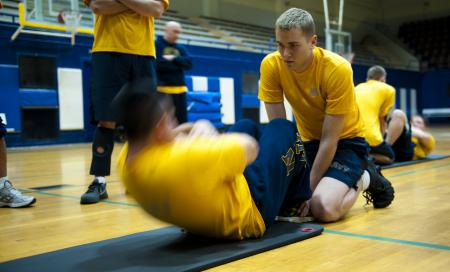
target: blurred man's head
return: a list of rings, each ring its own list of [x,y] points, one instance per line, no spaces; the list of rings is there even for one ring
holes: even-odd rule
[[[425,130],[426,128],[426,123],[423,117],[419,115],[413,115],[411,119],[411,125],[422,130]]]
[[[313,50],[317,42],[317,35],[315,35],[315,25],[311,14],[304,10],[296,8],[291,8],[283,13],[276,21],[276,41],[278,45],[278,50],[284,62],[290,70],[299,71],[305,70],[311,62],[313,58]]]
[[[386,82],[386,78],[387,74],[384,68],[380,66],[377,65],[375,66],[370,67],[367,73],[367,80],[375,80],[383,82]]]
[[[176,43],[182,31],[182,29],[181,25],[177,22],[173,21],[170,21],[166,23],[164,31],[164,39],[169,43]]]
[[[151,139],[155,139],[160,142],[169,141],[173,139],[172,130],[177,124],[173,116],[174,108],[168,96],[164,94],[156,92],[154,82],[149,78],[140,79],[132,81],[124,85],[111,104],[112,109],[119,124],[123,124],[126,138],[131,144],[137,142],[146,142]]]

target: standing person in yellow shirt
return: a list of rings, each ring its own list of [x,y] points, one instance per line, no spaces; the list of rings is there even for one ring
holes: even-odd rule
[[[375,158],[375,162],[378,164],[391,164],[394,160],[394,152],[389,144],[386,143],[383,138],[387,127],[386,121],[388,116],[395,104],[395,89],[386,83],[386,72],[384,68],[380,66],[372,66],[367,73],[367,82],[359,84],[355,87],[356,95],[356,100],[363,120],[365,125],[365,131],[364,129],[365,138],[370,147],[369,155]]]
[[[177,127],[173,114],[174,110],[171,99],[165,94],[147,91],[153,84],[147,80],[129,82],[119,93],[112,104],[118,118],[124,126],[127,143],[119,155],[118,166],[121,177],[127,190],[148,213],[160,219],[183,228],[192,233],[207,236],[231,239],[257,238],[263,235],[266,229],[270,227],[278,214],[299,205],[303,216],[307,210],[303,204],[312,195],[309,186],[309,169],[306,164],[302,145],[294,124],[287,120],[279,119],[271,121],[261,132],[256,124],[249,120],[240,120],[225,134],[219,134],[212,124],[204,120],[198,121],[192,124],[186,123]]]
[[[169,0],[84,0],[85,4],[89,6],[96,15],[94,31],[94,42],[92,50],[91,94],[91,119],[97,125],[95,130],[92,148],[93,155],[90,170],[90,174],[95,176],[94,180],[85,193],[81,196],[80,203],[85,204],[95,203],[108,197],[105,177],[110,174],[111,155],[114,147],[114,130],[116,126],[116,121],[113,116],[110,107],[110,103],[122,86],[131,80],[142,77],[148,77],[155,78],[154,17],[160,17],[169,5]]]
[[[394,190],[389,181],[382,176],[373,163],[367,160],[368,146],[363,134],[363,123],[356,103],[351,66],[349,62],[336,54],[318,47],[313,18],[308,12],[297,8],[291,8],[283,13],[276,21],[275,31],[278,51],[267,55],[262,62],[260,85],[258,97],[264,102],[269,119],[286,118],[286,113],[283,101],[285,96],[292,107],[299,131],[304,143],[307,160],[311,167],[310,185],[313,193],[310,203],[311,212],[316,219],[326,222],[331,222],[343,218],[354,204],[360,192],[366,191],[368,198],[376,208],[388,207],[394,198]]]

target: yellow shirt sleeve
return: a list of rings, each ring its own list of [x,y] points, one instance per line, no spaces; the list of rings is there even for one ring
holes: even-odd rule
[[[164,7],[164,10],[167,10],[169,6],[169,0],[159,0],[163,3]]]
[[[273,58],[276,58],[271,55],[267,55],[263,60],[260,67],[260,84],[259,88],[258,97],[262,102],[277,103],[284,101],[282,88],[280,82],[279,69],[275,66],[277,65]]]
[[[355,110],[355,104],[356,104],[354,88],[353,77],[353,73],[351,67],[349,63],[341,63],[335,70],[331,72],[325,85],[326,95],[326,108],[325,110],[326,114],[335,115],[339,115],[351,113]]]
[[[433,149],[434,149],[435,145],[435,140],[433,136],[431,134],[431,137],[429,143],[427,144],[422,145],[424,151],[426,155],[430,154]]]
[[[389,86],[388,86],[386,90],[385,99],[380,109],[379,117],[383,117],[388,115],[390,110],[394,107],[395,101],[395,90],[393,87]]]

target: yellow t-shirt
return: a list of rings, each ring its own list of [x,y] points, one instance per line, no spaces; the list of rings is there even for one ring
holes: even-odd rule
[[[324,49],[316,47],[314,51],[314,58],[310,66],[304,72],[297,72],[289,70],[283,61],[279,52],[271,53],[264,58],[261,65],[261,77],[258,98],[264,102],[275,103],[283,102],[283,94],[292,107],[299,131],[304,141],[317,140],[321,138],[322,130],[325,114],[334,115],[345,115],[345,123],[339,139],[363,137],[363,125],[358,108],[356,104],[351,65],[348,61],[338,55]]]
[[[430,143],[428,144],[421,144],[418,139],[417,137],[412,137],[412,143],[413,141],[416,145],[414,149],[414,156],[413,158],[414,160],[418,159],[422,159],[426,157],[427,155],[431,153],[435,146],[435,140],[433,136],[431,136]]]
[[[246,164],[245,152],[242,146],[233,135],[222,135],[214,138],[209,137],[193,139],[189,138],[182,138],[170,143],[151,147],[143,150],[130,162],[125,164],[128,149],[126,144],[119,155],[118,165],[121,178],[127,190],[148,213],[162,220],[184,228],[193,233],[206,236],[234,239],[241,239],[262,236],[265,231],[264,221],[253,200],[246,180],[243,174]]]
[[[362,118],[365,124],[365,138],[371,147],[380,145],[383,141],[383,136],[380,129],[380,123],[379,118],[387,116],[390,110],[394,107],[395,101],[395,89],[391,86],[385,83],[374,80],[368,80],[367,82],[359,84],[355,87],[357,104],[358,104]]]
[[[122,53],[146,56],[155,56],[154,33],[154,17],[144,16],[130,10],[129,10],[113,15],[97,15],[96,17],[94,31],[94,42],[92,52],[118,52]],[[164,5],[165,9],[167,9],[169,4],[169,0],[161,0]]]

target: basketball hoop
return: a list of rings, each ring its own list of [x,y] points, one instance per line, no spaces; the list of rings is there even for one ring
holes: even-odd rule
[[[62,17],[66,26],[66,31],[71,33],[71,42],[73,46],[75,42],[75,35],[77,31],[79,23],[82,17],[82,13],[81,15],[78,11],[65,11],[62,13]]]

